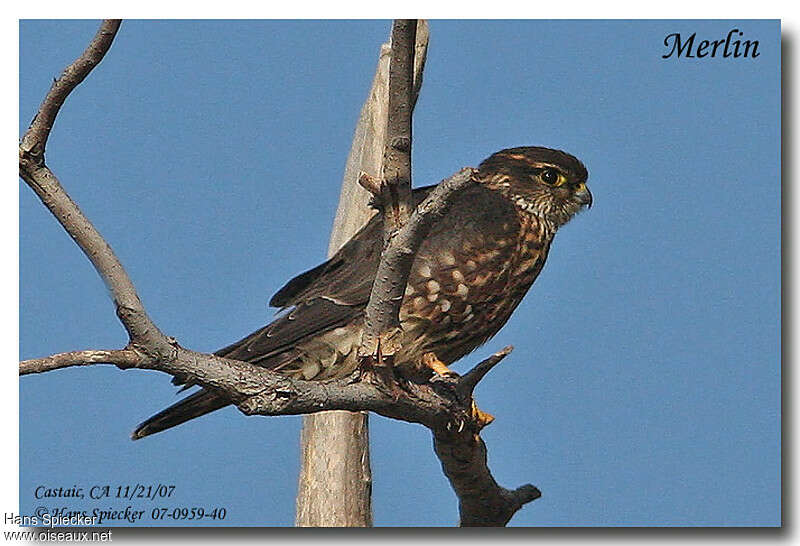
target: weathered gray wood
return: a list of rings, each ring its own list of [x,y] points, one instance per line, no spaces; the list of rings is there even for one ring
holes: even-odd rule
[[[366,413],[335,411],[304,416],[301,438],[301,465],[298,488],[296,526],[372,526],[371,495],[371,473],[369,459],[368,417]],[[346,165],[338,207],[332,230],[328,252],[329,256],[333,254],[368,221],[374,211],[367,206],[371,195],[357,183],[361,171],[376,177],[381,177],[388,118],[388,86],[391,49],[389,43],[381,46],[377,68],[370,91],[361,112]],[[415,63],[415,100],[418,95],[427,51],[428,37],[428,24],[421,20],[417,31]]]

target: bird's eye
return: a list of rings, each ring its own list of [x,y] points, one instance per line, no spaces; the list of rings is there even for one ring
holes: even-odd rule
[[[541,172],[540,176],[543,182],[552,185],[556,184],[559,180],[559,174],[557,170],[552,168],[546,168]]]

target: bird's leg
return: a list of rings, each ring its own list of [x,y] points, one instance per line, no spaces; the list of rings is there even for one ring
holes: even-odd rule
[[[439,376],[444,377],[459,377],[459,374],[451,370],[440,360],[438,358],[434,352],[428,352],[423,354],[421,361],[423,366],[429,369]]]

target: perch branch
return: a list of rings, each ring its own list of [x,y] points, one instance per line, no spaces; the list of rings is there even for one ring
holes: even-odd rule
[[[308,381],[290,378],[262,367],[240,361],[185,349],[172,340],[172,354],[166,358],[129,347],[121,350],[91,350],[62,353],[42,358],[28,360],[20,362],[20,375],[42,373],[64,368],[100,364],[112,364],[121,369],[140,369],[164,372],[170,375],[186,377],[190,382],[214,389],[231,399],[244,414],[269,416],[307,414],[330,410],[373,411],[387,417],[423,425],[442,434],[463,434],[478,431],[478,425],[472,417],[471,399],[463,400],[452,387],[446,384],[422,382],[405,384],[402,392],[388,392],[382,382],[362,378],[358,373],[344,379]]]
[[[481,363],[455,383],[411,383],[387,393],[387,385],[368,374],[327,381],[293,380],[252,364],[188,350],[160,332],[148,316],[128,275],[108,244],[67,194],[56,177],[44,163],[46,142],[57,113],[70,91],[82,81],[108,50],[119,25],[119,21],[105,21],[89,48],[61,76],[54,84],[20,143],[19,156],[20,174],[87,256],[110,289],[119,318],[129,334],[130,342],[125,349],[76,351],[20,362],[20,376],[76,366],[109,363],[123,369],[133,368],[161,371],[224,394],[245,414],[272,415],[306,414],[330,410],[370,411],[392,418],[421,424],[433,430],[435,450],[459,498],[462,525],[504,525],[522,505],[539,496],[538,490],[529,484],[513,491],[498,486],[487,466],[485,445],[478,434],[483,425],[476,417],[471,393],[478,381],[508,353],[508,348]],[[382,329],[385,319],[396,321],[400,302],[415,253],[434,221],[445,213],[454,194],[474,182],[474,169],[467,168],[441,183],[417,208],[406,222],[395,230],[384,251],[369,306],[380,318],[372,325]]]
[[[148,369],[186,377],[193,382],[216,390],[230,398],[244,414],[270,416],[307,414],[331,410],[372,411],[386,417],[423,425],[433,431],[435,449],[444,470],[458,496],[462,525],[504,526],[514,513],[526,503],[541,495],[532,484],[509,490],[498,485],[488,470],[485,445],[478,435],[480,427],[472,413],[472,397],[465,399],[458,395],[459,387],[454,388],[438,383],[411,383],[389,394],[384,384],[355,376],[342,379],[322,381],[295,380],[251,364],[187,350],[172,342],[173,352],[169,358],[151,355],[134,349],[110,351],[83,351],[64,353],[20,363],[20,374],[40,373],[68,367],[105,363],[113,364],[122,369]],[[485,369],[500,361],[510,350],[506,348],[477,365],[474,369]]]

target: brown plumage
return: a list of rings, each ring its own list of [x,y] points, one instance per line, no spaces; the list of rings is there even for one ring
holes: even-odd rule
[[[434,225],[415,258],[401,309],[402,349],[395,357],[396,365],[418,368],[424,353],[432,352],[447,366],[487,341],[505,324],[543,267],[556,231],[584,206],[591,206],[591,194],[585,184],[588,174],[582,163],[565,152],[538,147],[520,147],[497,152],[480,164],[477,185],[455,196],[449,214]],[[275,321],[215,354],[251,362],[290,376],[308,379],[340,378],[353,372],[359,364],[356,355],[362,332],[364,313],[380,258],[382,243],[382,213],[378,213],[328,261],[292,279],[271,298],[270,305],[286,309]],[[228,405],[227,399],[203,389],[145,421],[132,433],[135,440]],[[432,190],[433,186],[413,190],[418,203]]]

